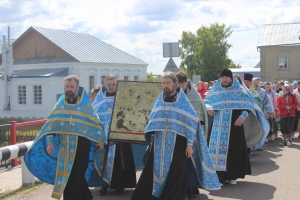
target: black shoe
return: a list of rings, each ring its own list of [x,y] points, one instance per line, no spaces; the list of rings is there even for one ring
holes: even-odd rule
[[[124,189],[120,190],[115,190],[115,191],[114,195],[117,196],[123,195],[122,194],[124,190]]]
[[[100,196],[104,196],[105,195],[108,188],[109,187],[103,186],[101,186],[100,189]]]

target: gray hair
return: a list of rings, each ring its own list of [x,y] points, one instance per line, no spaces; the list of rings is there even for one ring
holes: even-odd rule
[[[77,86],[79,85],[79,78],[75,75],[70,75],[66,77],[65,76],[64,82],[69,81],[75,80],[73,81],[75,81]]]
[[[176,82],[177,84],[178,80],[176,76],[173,72],[166,72],[162,77],[162,79],[166,78],[170,78],[175,84]]]
[[[107,82],[109,80],[117,80],[117,76],[113,74],[110,74],[106,76],[105,82]]]
[[[252,81],[257,81],[261,80],[257,77],[254,77],[253,79],[252,77]]]

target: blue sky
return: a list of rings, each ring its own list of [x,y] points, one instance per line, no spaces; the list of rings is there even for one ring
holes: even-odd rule
[[[1,33],[7,33],[7,26],[11,26],[11,38],[16,38],[31,26],[35,26],[90,34],[91,35],[133,55],[148,63],[148,72],[152,72],[155,74],[161,74],[169,58],[163,58],[162,53],[162,43],[167,42],[175,42],[179,40],[183,31],[190,31],[194,32],[203,25],[208,25],[216,22],[223,23],[227,26],[232,28],[233,32],[228,42],[234,46],[229,50],[229,56],[235,63],[240,64],[244,67],[254,67],[259,61],[259,54],[256,48],[262,24],[289,23],[300,23],[300,1],[280,0],[235,0],[231,1],[201,0],[125,0],[101,0],[97,1],[87,0],[76,1],[72,0],[35,0],[31,1],[15,0],[0,0],[0,29]],[[173,59],[179,67],[180,62],[180,58]]]

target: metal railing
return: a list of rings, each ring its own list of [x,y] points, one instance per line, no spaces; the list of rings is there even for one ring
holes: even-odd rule
[[[11,124],[1,125],[0,128],[0,145],[3,144],[0,147],[4,147],[9,145],[13,145],[30,141],[33,141],[39,132],[42,127],[47,121],[47,119],[42,120],[30,121],[28,122],[16,123],[16,121],[12,121],[8,122]],[[4,161],[0,161],[0,168],[11,166],[15,166],[21,163],[21,159],[19,158],[15,158],[10,160]]]
[[[0,125],[0,148],[3,147],[10,145],[10,129],[12,125],[10,124],[6,124],[4,125]],[[12,164],[11,160],[6,160],[4,161],[0,161],[0,169],[4,167],[7,168]]]

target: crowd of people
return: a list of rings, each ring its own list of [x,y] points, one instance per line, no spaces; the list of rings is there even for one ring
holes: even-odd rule
[[[183,200],[199,194],[199,188],[210,190],[218,190],[225,184],[237,185],[237,179],[243,178],[251,173],[250,159],[252,151],[261,149],[268,140],[274,140],[280,127],[283,137],[284,145],[291,145],[294,134],[299,126],[297,115],[300,101],[300,81],[289,82],[285,81],[271,83],[267,82],[263,83],[251,74],[245,74],[241,77],[233,73],[228,69],[224,69],[217,81],[191,83],[184,72],[173,73],[169,71],[162,76],[162,92],[156,100],[145,130],[145,138],[148,145],[136,145],[120,142],[107,147],[110,126],[117,87],[117,77],[111,74],[106,77],[105,86],[97,85],[90,92],[90,97],[80,85],[78,77],[73,75],[65,77],[64,93],[55,106],[47,121],[36,138],[31,148],[24,157],[25,163],[30,171],[38,178],[43,181],[54,185],[52,193],[53,198],[60,199],[62,195],[65,200],[93,200],[89,187],[101,186],[99,192],[100,196],[106,195],[108,189],[115,189],[115,195],[121,195],[126,188],[135,188],[132,200]],[[136,182],[136,171],[139,166],[143,165],[140,179]],[[141,153],[145,154],[144,159],[139,156]]]
[[[233,76],[245,84],[254,97],[257,103],[265,114],[269,122],[270,126],[270,131],[265,141],[274,140],[278,135],[279,129],[283,135],[283,145],[292,145],[292,139],[296,138],[295,134],[296,132],[300,133],[300,79],[299,81],[295,80],[292,82],[281,80],[282,81],[267,82],[263,82],[249,73],[245,73],[242,79],[239,75],[235,74]],[[208,83],[200,81],[196,84],[197,86],[197,90],[201,96],[205,97],[216,82],[217,81],[211,81],[209,82],[209,87],[203,89],[202,84],[208,85]],[[300,134],[297,137],[300,138]]]

